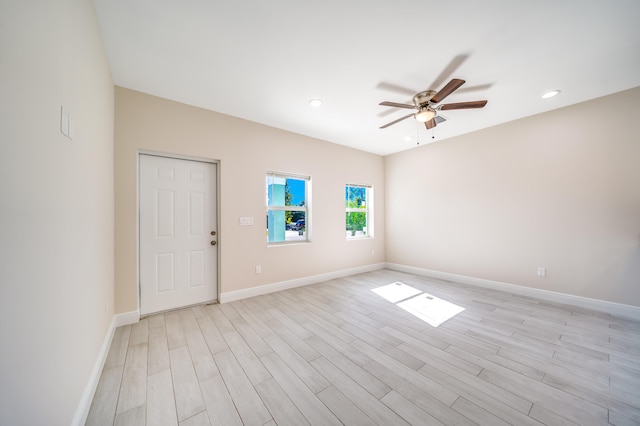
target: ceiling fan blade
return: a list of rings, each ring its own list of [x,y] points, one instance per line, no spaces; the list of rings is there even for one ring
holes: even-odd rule
[[[437,93],[431,99],[431,103],[439,103],[452,93],[458,88],[466,82],[463,80],[457,79],[453,79],[448,83]]]
[[[482,108],[487,104],[487,100],[482,100],[478,101],[463,102],[457,103],[445,104],[439,107],[440,110],[454,110],[463,109]]]
[[[427,130],[436,127],[437,123],[436,122],[435,117],[430,120],[426,122],[425,121],[425,126]]]
[[[377,116],[383,118],[395,113],[398,111],[396,108],[390,107],[391,108],[386,108],[386,109],[377,114]]]
[[[399,122],[414,115],[413,113],[407,115],[395,120],[380,127],[380,129],[383,129]]]
[[[486,83],[488,84],[484,84],[473,86],[467,86],[464,88],[457,90],[457,94],[471,93],[472,92],[476,91],[487,90],[491,88],[493,84],[491,83]]]
[[[453,58],[451,62],[447,66],[433,82],[430,87],[433,88],[440,87],[446,80],[448,78],[460,67],[462,63],[464,63],[469,56],[468,54],[460,54]]]
[[[415,105],[404,104],[386,101],[384,101],[378,104],[382,106],[387,106],[401,108],[413,109],[417,109]]]
[[[417,91],[401,86],[391,83],[384,82],[380,82],[377,86],[378,89],[381,89],[390,91],[402,94],[409,96],[413,96]]]

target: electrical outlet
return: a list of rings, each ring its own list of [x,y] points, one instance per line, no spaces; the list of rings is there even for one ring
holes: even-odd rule
[[[545,277],[546,275],[546,268],[544,267],[538,267],[537,271],[537,275],[540,277]]]
[[[262,271],[261,272],[261,267],[260,265],[256,265],[255,268],[255,272],[256,274],[260,274]]]

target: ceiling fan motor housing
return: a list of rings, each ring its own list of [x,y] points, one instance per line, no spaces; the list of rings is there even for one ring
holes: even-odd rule
[[[423,91],[418,93],[413,97],[413,101],[416,107],[420,107],[423,106],[428,105],[429,102],[437,92],[433,90],[426,90],[428,91]]]

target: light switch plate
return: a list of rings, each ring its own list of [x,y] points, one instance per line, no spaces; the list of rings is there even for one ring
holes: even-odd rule
[[[242,226],[250,226],[254,225],[254,221],[253,217],[240,217],[239,220],[239,224]]]
[[[60,117],[60,130],[63,135],[68,137],[69,135],[69,114],[67,110],[66,110],[64,106],[61,106],[60,111],[61,116]]]
[[[74,132],[75,128],[75,124],[73,118],[71,117],[71,113],[67,116],[69,117],[68,124],[68,135],[67,135],[69,139],[73,140],[75,134]]]

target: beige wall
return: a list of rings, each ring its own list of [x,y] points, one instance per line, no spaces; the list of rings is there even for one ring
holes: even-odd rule
[[[139,151],[153,151],[220,161],[220,216],[219,220],[220,292],[224,293],[384,262],[384,161],[382,157],[228,116],[116,87],[115,150],[116,225],[115,242],[116,312],[123,313],[138,310],[136,201],[137,193],[137,157]],[[266,247],[265,175],[268,170],[312,176],[313,243]],[[344,221],[344,186],[346,182],[373,184],[375,193],[375,239],[345,241]],[[254,217],[255,226],[239,226],[238,217]],[[255,265],[262,266],[262,274],[255,274]]]
[[[0,425],[69,425],[76,413],[113,317],[113,86],[91,0],[43,1],[11,1],[0,1],[0,184],[1,212],[0,237],[2,251],[0,265]],[[60,105],[71,111],[75,122],[75,138],[71,141],[60,133]]]
[[[640,307],[640,140],[635,124],[640,114],[640,87],[599,99],[509,123],[386,157],[386,261],[404,265],[631,305]],[[547,268],[547,277],[536,276],[539,265]],[[454,125],[462,115],[443,125]]]

